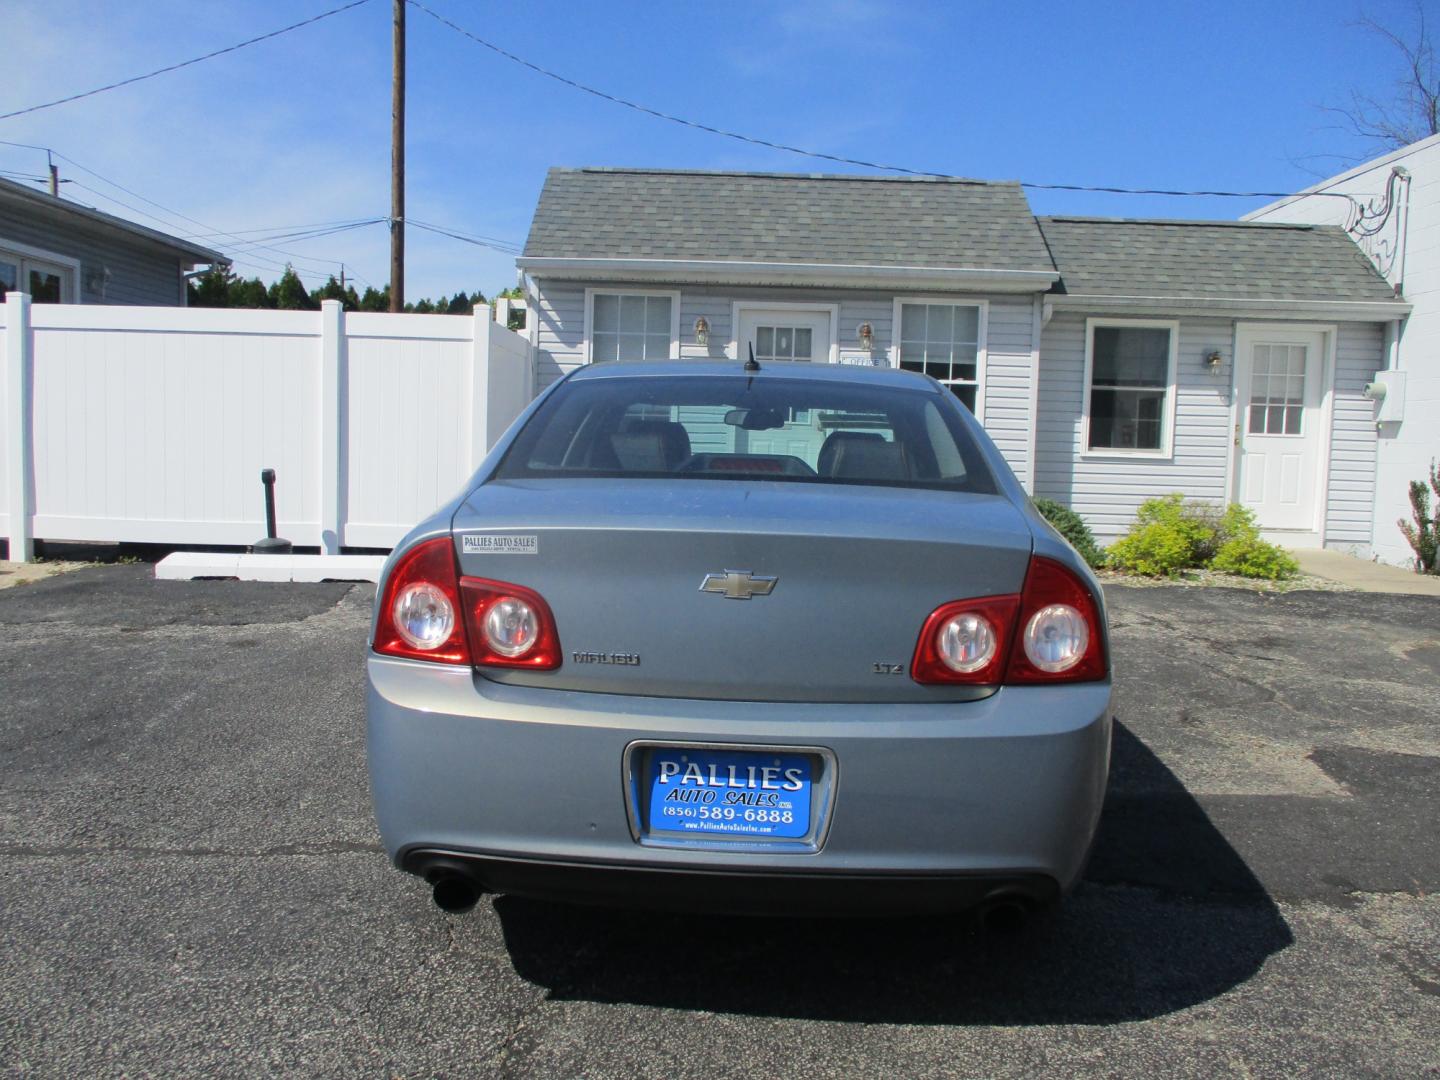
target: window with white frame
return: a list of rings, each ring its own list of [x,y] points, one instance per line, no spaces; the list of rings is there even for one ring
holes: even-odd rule
[[[980,382],[980,342],[982,308],[977,305],[923,302],[899,302],[898,364],[903,369],[929,374],[948,387],[973,413],[976,409]]]
[[[27,292],[35,303],[74,303],[76,298],[75,266],[53,259],[48,259],[38,253],[22,248],[12,248],[0,239],[0,301],[9,291]]]
[[[1090,321],[1087,346],[1088,451],[1112,451],[1163,454],[1169,451],[1170,417],[1173,404],[1176,327],[1170,323],[1112,323]]]
[[[590,339],[590,357],[592,361],[647,361],[664,360],[671,357],[676,305],[675,297],[668,294],[638,294],[595,292],[592,296]]]

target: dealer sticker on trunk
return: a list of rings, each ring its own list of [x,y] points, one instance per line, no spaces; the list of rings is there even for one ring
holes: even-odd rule
[[[462,554],[505,554],[534,555],[538,554],[538,539],[537,535],[491,534],[465,534],[462,539]]]

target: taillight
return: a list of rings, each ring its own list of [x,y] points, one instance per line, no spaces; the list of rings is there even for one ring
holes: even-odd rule
[[[1098,605],[1086,584],[1075,573],[1056,561],[1036,556],[1031,560],[1022,594],[1016,635],[1004,681],[1009,684],[1091,681],[1104,678],[1108,669]]]
[[[547,670],[560,667],[562,656],[554,615],[540,594],[519,585],[457,575],[452,541],[444,536],[420,543],[403,557],[388,579],[375,637],[374,650],[381,654],[445,663]]]
[[[1005,657],[1021,597],[1009,595],[957,601],[943,605],[930,615],[922,629],[911,664],[911,676],[918,683],[997,684],[1005,668]]]
[[[389,577],[380,607],[374,647],[377,653],[451,664],[469,664],[470,655],[460,614],[462,608],[452,541],[446,536],[425,541],[408,552],[396,566]]]
[[[1105,678],[1107,665],[1097,603],[1082,579],[1058,562],[1036,555],[1030,561],[1022,594],[986,597],[950,602],[936,609],[925,621],[911,662],[911,677],[922,684],[974,684],[985,685],[1090,681]]]
[[[465,619],[476,665],[542,670],[550,670],[561,666],[562,653],[554,616],[543,598],[532,590],[512,584],[486,579],[466,577],[459,581]]]

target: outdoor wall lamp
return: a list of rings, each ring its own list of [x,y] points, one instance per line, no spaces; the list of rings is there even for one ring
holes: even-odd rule
[[[701,346],[708,345],[709,324],[702,315],[696,319],[694,326],[694,334],[696,343]]]
[[[872,325],[868,322],[862,322],[858,328],[858,332],[859,342],[862,348],[868,351],[872,350],[874,345],[874,335]]]
[[[1203,356],[1203,360],[1206,370],[1212,373],[1218,372],[1222,362],[1222,355],[1219,350],[1213,349],[1206,352]]]

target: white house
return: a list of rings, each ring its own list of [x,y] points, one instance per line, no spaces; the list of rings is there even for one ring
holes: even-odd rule
[[[1407,318],[1394,325],[1381,379],[1387,393],[1378,410],[1372,552],[1382,561],[1409,566],[1415,557],[1395,522],[1410,518],[1408,483],[1426,478],[1432,461],[1440,458],[1440,136],[1435,136],[1361,165],[1291,197],[1269,205],[1247,216],[1250,221],[1319,223],[1345,226],[1355,235],[1389,283],[1414,306]]]
[[[1375,408],[1363,389],[1386,364],[1386,333],[1411,311],[1340,226],[1034,217],[1018,184],[937,179],[621,169],[554,169],[548,174],[522,258],[540,386],[579,365],[609,359],[756,358],[900,366],[934,375],[976,413],[1029,490],[1073,506],[1104,540],[1125,530],[1142,500],[1171,490],[1218,502],[1235,499],[1252,506],[1269,536],[1294,546],[1326,546],[1368,553],[1372,542],[1376,445]]]

